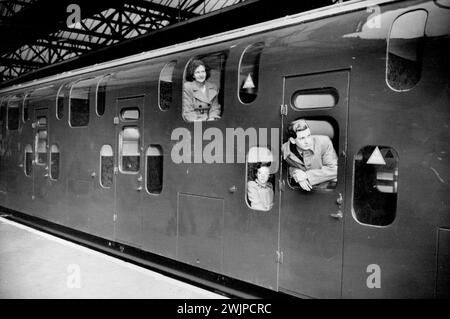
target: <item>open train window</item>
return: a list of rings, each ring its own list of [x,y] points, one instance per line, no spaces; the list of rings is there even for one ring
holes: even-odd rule
[[[224,109],[223,104],[224,99],[223,88],[225,81],[225,66],[228,52],[222,51],[220,52],[197,56],[190,60],[186,67],[184,79],[183,92],[183,99],[182,116],[184,120],[188,122],[217,120],[221,118]]]
[[[111,146],[106,144],[107,145],[103,145],[100,151],[100,185],[104,188],[109,188],[113,185],[114,163],[113,150]]]
[[[33,152],[32,147],[32,146],[28,144],[28,145],[25,146],[24,151],[24,172],[26,176],[30,176],[32,171]]]
[[[247,156],[247,161],[246,202],[249,207],[254,210],[264,211],[268,211],[272,209],[274,201],[275,174],[278,169],[278,162],[274,158],[272,152],[266,147],[251,147]]]
[[[339,142],[335,133],[338,129],[337,124],[324,120],[319,120],[307,119],[305,120],[309,133],[302,123],[299,128],[295,126],[300,121],[294,121],[289,125],[287,131],[288,139],[283,145],[282,150],[284,159],[288,164],[287,184],[294,189],[301,189],[301,187],[296,181],[294,175],[296,169],[300,169],[308,174],[308,180],[313,190],[324,190],[337,188],[337,175],[338,171],[337,164],[338,160],[337,153]],[[299,137],[308,139],[309,146],[312,150],[308,149],[304,152],[299,149],[297,140]],[[318,152],[323,152],[319,157],[317,156]]]
[[[242,103],[247,104],[253,102],[256,98],[258,93],[259,73],[260,58],[264,47],[264,43],[260,42],[251,45],[245,49],[241,57],[239,68],[239,77],[238,81],[239,85],[239,99]]]
[[[421,76],[422,60],[422,53],[426,21],[428,13],[424,10],[414,10],[401,15],[393,22],[390,33],[387,46],[386,79],[388,85],[392,90],[401,92],[411,90],[419,81]]]
[[[102,116],[104,114],[106,106],[106,92],[107,80],[110,76],[109,74],[107,75],[102,77],[99,81],[97,85],[96,92],[96,112],[98,116]]]
[[[52,180],[56,180],[59,178],[60,164],[60,154],[59,147],[55,144],[53,144],[50,149],[50,177]]]
[[[322,88],[318,89],[302,90],[298,91],[293,94],[291,104],[295,109],[299,109],[328,108],[336,106],[339,98],[336,88]]]
[[[146,155],[146,165],[147,175],[146,185],[148,193],[153,194],[160,194],[162,190],[163,184],[163,153],[162,149],[160,145],[150,145],[147,150]]]
[[[165,110],[169,109],[172,103],[173,97],[173,75],[174,69],[176,65],[176,61],[171,61],[165,65],[161,71],[159,79],[159,106],[161,110]]]
[[[354,179],[353,202],[353,211],[355,219],[363,224],[379,226],[386,226],[390,224],[394,221],[396,214],[398,179],[398,156],[396,151],[390,147],[382,146],[364,146],[357,154],[354,159]]]
[[[8,130],[16,130],[19,128],[20,110],[20,106],[23,102],[22,97],[21,95],[15,95],[8,100],[7,109],[7,126]]]
[[[72,87],[70,91],[69,106],[69,122],[72,127],[85,127],[89,124],[90,106],[90,93],[93,88],[93,86],[98,80],[94,78],[82,80],[75,83]]]
[[[138,127],[128,126],[130,127],[123,127],[119,135],[119,168],[122,173],[137,173],[140,168],[140,133]]]
[[[138,120],[140,116],[140,111],[138,107],[132,107],[128,108],[123,108],[120,113],[121,120],[123,121],[127,121]]]
[[[30,119],[30,94],[32,93],[26,93],[25,96],[23,100],[22,109],[22,120],[24,123]]]

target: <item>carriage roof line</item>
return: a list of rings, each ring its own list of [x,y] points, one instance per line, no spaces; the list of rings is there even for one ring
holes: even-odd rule
[[[300,13],[291,16],[287,16],[280,18],[212,35],[165,47],[135,54],[105,62],[104,62],[46,77],[11,86],[0,90],[0,94],[43,84],[49,82],[93,72],[138,62],[203,46],[210,45],[235,39],[268,31],[290,26],[304,22],[352,11],[387,3],[402,1],[400,0],[353,0],[347,2],[339,3]]]

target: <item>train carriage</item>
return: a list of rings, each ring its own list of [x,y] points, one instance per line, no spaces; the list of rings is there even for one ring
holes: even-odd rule
[[[200,39],[0,89],[1,150],[0,173],[0,205],[12,213],[26,215],[103,239],[121,248],[125,256],[128,247],[186,264],[223,276],[299,297],[326,298],[441,298],[450,296],[449,131],[449,2],[444,0],[380,1],[351,1]],[[290,122],[301,118],[307,121],[313,134],[328,136],[338,156],[337,180],[306,193],[289,178],[288,166],[281,153],[282,144],[288,141],[287,128]],[[188,121],[183,115],[183,90],[187,66],[194,58],[204,61],[218,90],[222,116],[214,121]],[[249,201],[247,187],[257,162],[270,162],[270,181],[274,193],[271,209],[255,210]]]

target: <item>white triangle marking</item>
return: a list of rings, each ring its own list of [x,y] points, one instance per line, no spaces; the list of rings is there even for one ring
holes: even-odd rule
[[[377,146],[367,161],[366,164],[373,164],[382,165],[386,165],[386,163],[378,147],[379,146]]]

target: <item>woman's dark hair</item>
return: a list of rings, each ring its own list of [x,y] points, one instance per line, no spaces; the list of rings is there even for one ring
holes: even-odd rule
[[[256,180],[257,178],[257,174],[258,170],[262,167],[269,167],[271,166],[271,162],[260,162],[253,164],[253,169],[252,180]]]
[[[186,80],[189,81],[193,81],[195,80],[194,75],[195,70],[200,66],[204,66],[205,67],[206,75],[206,80],[208,80],[209,79],[211,74],[210,69],[203,61],[197,59],[193,59],[189,64],[186,71]]]

